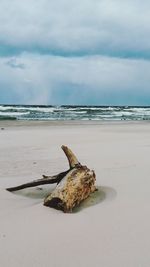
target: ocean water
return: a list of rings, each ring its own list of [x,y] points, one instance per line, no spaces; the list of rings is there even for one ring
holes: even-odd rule
[[[99,120],[103,121],[108,120],[113,120],[117,121],[124,120],[150,120],[150,107],[146,107],[142,106],[141,107],[131,106],[41,106],[11,105],[0,105],[0,120],[41,120],[41,121],[45,120],[49,121],[54,120]]]

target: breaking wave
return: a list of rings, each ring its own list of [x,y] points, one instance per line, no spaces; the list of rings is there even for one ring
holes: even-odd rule
[[[0,120],[57,120],[119,120],[150,120],[150,107],[146,107],[114,106],[36,106],[14,105],[0,105]]]

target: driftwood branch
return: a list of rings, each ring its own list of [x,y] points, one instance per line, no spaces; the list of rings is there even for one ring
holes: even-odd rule
[[[80,166],[81,165],[76,157],[72,151],[66,146],[62,145],[62,147],[61,147],[65,154],[69,162],[70,169],[75,168],[73,167]]]
[[[69,162],[70,169],[68,170],[53,176],[49,176],[43,175],[43,178],[24,184],[15,187],[7,188],[7,190],[11,192],[19,190],[26,188],[31,187],[47,184],[52,184],[57,183],[56,187],[44,200],[44,205],[50,207],[56,208],[65,212],[71,212],[73,208],[79,204],[83,200],[87,198],[90,194],[96,190],[95,185],[95,181],[96,179],[94,171],[80,164],[78,160],[72,151],[66,146],[61,146]]]
[[[41,179],[35,180],[31,182],[27,183],[14,187],[7,188],[7,190],[11,192],[21,190],[26,188],[33,187],[46,184],[50,184],[59,183],[65,176],[69,171],[69,170],[64,172],[57,174],[59,175],[49,176],[43,175],[43,178]]]

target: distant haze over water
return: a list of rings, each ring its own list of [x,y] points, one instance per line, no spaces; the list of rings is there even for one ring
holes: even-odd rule
[[[0,105],[0,120],[39,120],[43,121],[62,120],[110,120],[114,121],[125,120],[150,120],[150,107],[128,106],[68,106],[40,106],[12,105]]]

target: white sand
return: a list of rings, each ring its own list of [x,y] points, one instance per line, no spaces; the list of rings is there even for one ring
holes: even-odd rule
[[[106,123],[97,125],[88,123],[73,125],[69,123],[55,123],[51,125],[47,123],[37,123],[1,122],[0,127],[4,126],[6,130],[0,130],[0,267],[7,267],[92,267],[150,267],[150,123]],[[67,161],[60,148],[62,144],[68,145],[77,155],[79,160],[95,170],[97,177],[97,185],[102,186],[100,191],[89,199],[76,213],[66,214],[43,206],[43,195],[48,189],[31,189],[17,194],[13,194],[6,191],[6,187],[14,186],[35,179],[40,178],[42,174],[55,174],[68,168]]]

